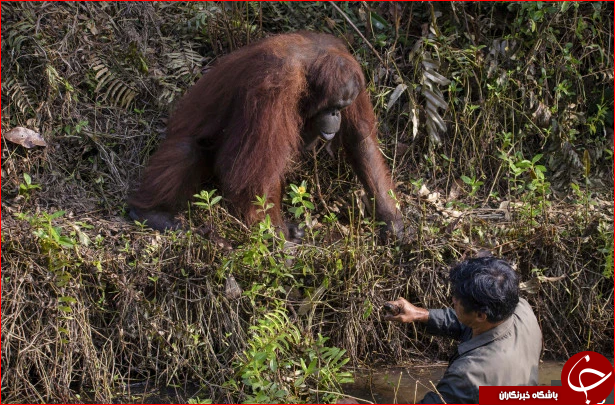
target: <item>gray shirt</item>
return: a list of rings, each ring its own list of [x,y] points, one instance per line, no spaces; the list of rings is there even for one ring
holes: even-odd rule
[[[437,385],[437,392],[428,392],[420,403],[443,403],[442,399],[447,403],[479,403],[479,386],[505,386],[538,385],[538,367],[542,344],[542,335],[536,318],[528,302],[521,298],[512,316],[496,327],[473,338],[471,329],[460,323],[453,308],[429,310],[429,318],[427,324],[427,332],[434,335],[447,336],[461,340],[457,351],[451,358],[444,375]]]

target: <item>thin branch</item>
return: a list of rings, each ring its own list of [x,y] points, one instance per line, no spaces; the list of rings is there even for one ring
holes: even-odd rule
[[[364,41],[369,47],[382,64],[383,65],[385,64],[383,60],[379,54],[372,45],[359,30],[353,23],[350,19],[333,1],[329,1],[329,2],[334,9],[338,11]]]

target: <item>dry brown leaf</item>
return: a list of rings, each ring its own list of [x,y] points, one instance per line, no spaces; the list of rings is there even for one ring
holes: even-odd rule
[[[236,281],[233,275],[229,275],[225,281],[225,287],[224,294],[227,299],[231,300],[235,300],[241,297],[243,290]]]
[[[459,199],[460,195],[464,194],[464,185],[463,181],[459,178],[455,179],[452,185],[448,196],[448,200],[450,201]]]
[[[32,148],[35,146],[47,146],[45,141],[40,134],[34,131],[27,128],[21,127],[15,127],[7,132],[3,133],[4,138],[9,141],[17,144],[21,145],[26,148]]]
[[[431,193],[429,189],[423,184],[419,190],[419,197],[421,198],[425,198]]]

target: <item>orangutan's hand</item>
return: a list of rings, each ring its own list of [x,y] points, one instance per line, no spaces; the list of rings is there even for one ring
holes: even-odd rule
[[[390,321],[406,323],[419,322],[426,323],[429,317],[429,312],[427,309],[416,307],[403,298],[399,297],[396,301],[385,302],[384,309],[387,313],[384,317],[385,320]]]

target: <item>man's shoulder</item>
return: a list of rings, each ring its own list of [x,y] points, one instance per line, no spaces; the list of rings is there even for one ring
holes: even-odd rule
[[[527,300],[523,298],[520,297],[517,305],[515,309],[514,314],[515,315],[523,320],[528,318],[532,319],[536,319],[535,315],[531,306]]]
[[[525,337],[523,339],[529,342],[533,345],[542,347],[542,335],[538,321],[534,312],[527,300],[520,298],[519,303],[514,313],[514,318],[515,329],[518,335]]]
[[[530,310],[531,310],[531,307],[529,303],[525,298],[521,297],[519,297],[519,304],[518,302],[517,308],[522,307],[522,308],[526,308]]]

